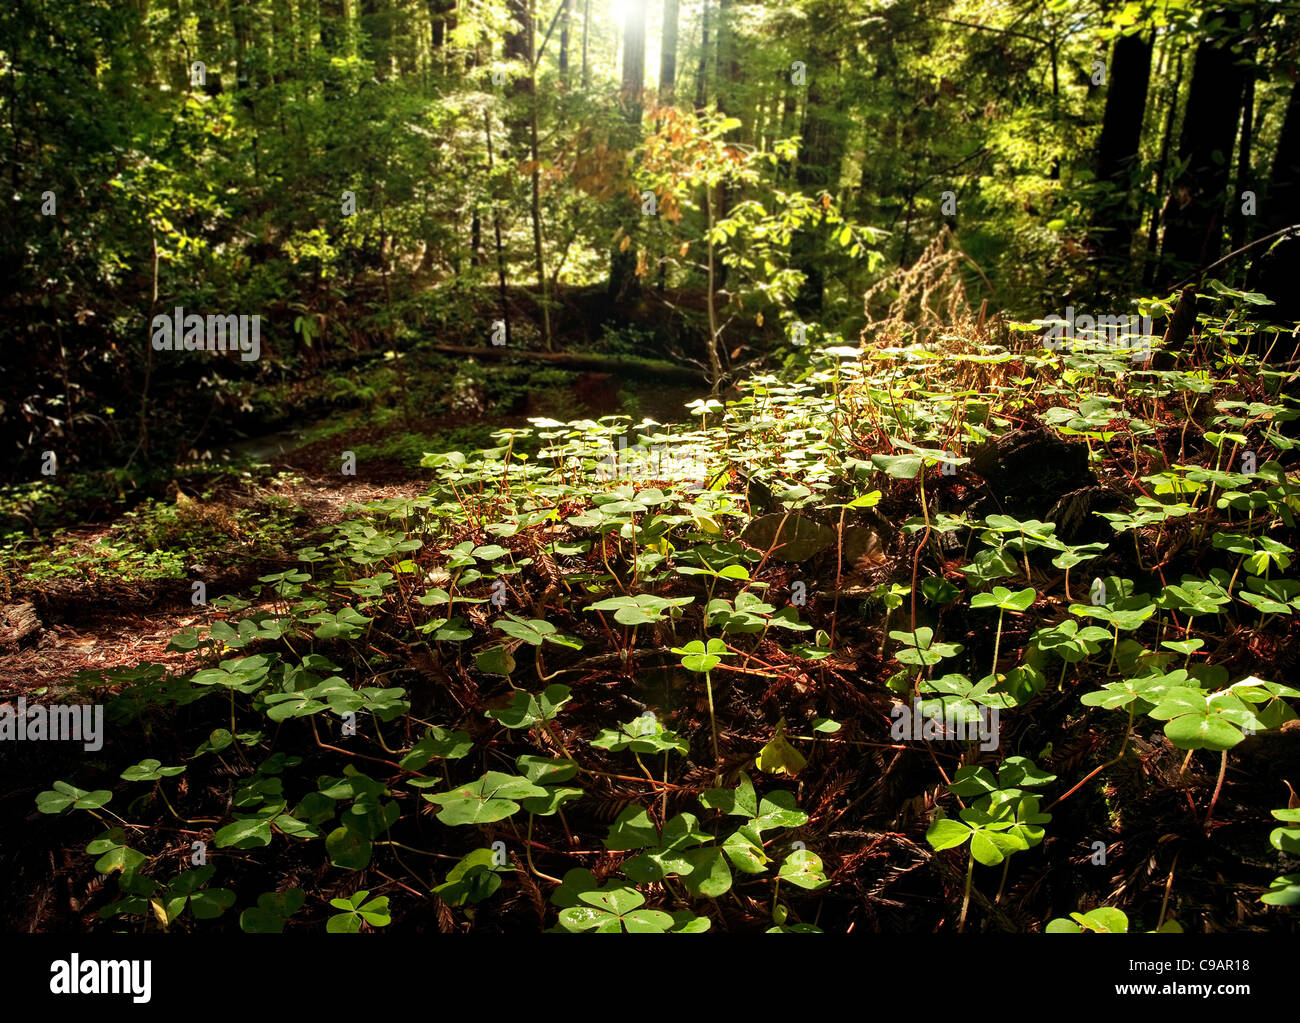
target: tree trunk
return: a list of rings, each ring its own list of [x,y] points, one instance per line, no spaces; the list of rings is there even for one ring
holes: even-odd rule
[[[360,9],[361,14],[360,18],[362,37],[362,57],[373,63],[375,78],[381,82],[385,81],[391,76],[391,39],[392,31],[391,12],[387,0],[361,0]]]
[[[1258,230],[1261,237],[1300,222],[1300,84],[1293,86],[1280,134],[1269,181],[1266,200],[1260,207],[1263,212]],[[1253,265],[1250,277],[1252,289],[1261,291],[1277,302],[1276,306],[1267,308],[1268,317],[1275,322],[1289,324],[1300,320],[1300,244],[1300,238],[1293,236],[1279,243]]]
[[[563,0],[563,12],[561,16],[560,33],[560,45],[558,61],[558,68],[561,81],[568,85],[570,34],[571,23],[574,6],[574,0]]]
[[[588,47],[590,16],[591,0],[586,0],[584,7],[582,50],[582,87],[584,91],[589,87],[589,72]]]
[[[1169,93],[1156,177],[1155,196],[1161,196],[1164,191],[1174,124],[1183,69],[1183,55],[1180,51],[1177,58],[1174,82]],[[1153,286],[1157,265],[1156,254],[1163,209],[1158,205],[1152,208],[1146,248],[1146,262],[1143,274],[1143,287]]]
[[[626,0],[625,8],[621,94],[621,101],[629,122],[639,125],[643,115],[643,104],[642,95],[645,83],[646,0]]]
[[[1247,242],[1249,234],[1248,223],[1252,219],[1244,214],[1242,195],[1245,190],[1255,191],[1252,176],[1251,150],[1253,143],[1253,117],[1255,101],[1255,74],[1250,70],[1246,76],[1243,93],[1241,129],[1239,139],[1236,185],[1230,206],[1232,229],[1231,250],[1235,251]]]
[[[625,10],[622,76],[620,101],[626,117],[631,124],[639,126],[643,115],[642,94],[644,89],[646,0],[629,0]],[[631,243],[625,248],[620,244],[612,252],[608,292],[615,305],[632,297],[640,290],[636,275],[637,251]],[[632,238],[633,232],[629,226],[624,239]]]
[[[660,105],[667,105],[672,102],[675,88],[680,0],[664,0],[659,77],[658,84],[658,96]]]
[[[432,345],[431,350],[446,354],[492,360],[519,358],[571,370],[589,370],[614,373],[629,379],[649,377],[688,383],[698,383],[701,375],[698,369],[657,360],[603,355],[592,353],[540,352],[508,347],[489,346],[477,347],[442,345]]]
[[[512,20],[516,26],[516,30],[508,32],[504,35],[504,54],[507,60],[525,62],[529,60],[529,45],[531,17],[529,0],[508,0],[508,9]],[[516,95],[528,90],[530,86],[530,78],[515,78],[511,92]]]
[[[735,35],[733,21],[730,10],[733,0],[719,0],[716,30],[716,83],[718,111],[723,114],[741,121],[737,87],[742,77],[739,63],[735,58]],[[720,221],[727,219],[731,206],[732,189],[725,179],[716,186],[716,219]],[[729,269],[725,263],[716,268],[716,288],[726,289]],[[725,133],[724,140],[729,142],[742,141],[743,126]]]
[[[346,36],[345,5],[344,0],[318,0],[321,47],[328,57],[343,57]],[[338,96],[340,90],[332,71],[327,67],[323,79],[324,95],[327,100]]]
[[[248,21],[249,11],[242,4],[232,4],[230,8],[230,22],[236,50],[236,93],[242,93],[248,88],[252,81],[251,67],[248,58],[248,46],[250,34],[250,27]],[[248,103],[246,96],[243,102]]]
[[[511,342],[511,331],[507,287],[507,279],[498,202],[496,196],[492,195],[493,222],[495,237],[495,246],[501,307],[501,315],[504,322],[505,338],[507,345]],[[488,175],[490,179],[494,166],[494,157],[492,141],[492,128],[490,115],[485,109],[484,119]]]
[[[1198,44],[1179,145],[1179,156],[1187,167],[1174,183],[1164,209],[1165,232],[1158,281],[1163,289],[1219,256],[1222,217],[1245,76],[1225,37],[1204,39]],[[1230,29],[1236,26],[1236,14],[1229,14],[1225,23]]]
[[[1133,232],[1137,225],[1137,209],[1131,200],[1132,174],[1138,157],[1149,82],[1153,42],[1153,35],[1133,34],[1120,37],[1116,42],[1108,76],[1106,102],[1098,145],[1096,173],[1097,182],[1110,185],[1113,191],[1104,196],[1094,218],[1103,251],[1108,254],[1102,261],[1118,269],[1128,267]]]
[[[548,352],[553,346],[550,322],[550,307],[545,270],[540,198],[539,114],[536,90],[537,55],[536,25],[533,0],[528,1],[528,42],[530,110],[529,130],[531,165],[531,214],[534,244],[534,261],[543,325],[543,339]]]
[[[808,78],[804,125],[795,178],[799,189],[815,199],[822,191],[832,195],[837,190],[843,142],[828,115],[830,80],[838,62],[834,54],[814,50],[810,55],[809,66],[816,69]],[[798,314],[813,317],[820,315],[823,305],[825,282],[826,229],[823,218],[797,232],[792,239],[791,254],[793,265],[806,276],[794,304]]]
[[[697,110],[701,110],[706,106],[707,98],[707,75],[708,57],[710,42],[710,7],[709,0],[704,0],[703,4],[700,53],[696,73],[696,90],[695,105]]]
[[[222,64],[220,40],[211,8],[201,6],[197,12],[199,51],[192,56],[192,61],[203,61],[205,66],[204,92],[210,96],[219,95],[222,91],[221,70]],[[187,66],[185,74],[188,85],[190,71]]]
[[[429,16],[431,32],[431,44],[433,49],[437,50],[445,47],[451,31],[455,25],[455,0],[428,0],[427,7]]]

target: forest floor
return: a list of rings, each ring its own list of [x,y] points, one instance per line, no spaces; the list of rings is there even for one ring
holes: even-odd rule
[[[13,930],[288,929],[748,931],[1139,929],[1294,930],[1299,881],[1300,824],[1300,691],[1293,689],[1300,584],[1289,581],[1300,500],[1294,429],[1300,407],[1267,371],[1136,375],[1112,358],[1018,353],[973,338],[933,349],[848,350],[817,356],[796,379],[756,378],[732,402],[696,402],[693,423],[628,431],[634,417],[561,420],[533,407],[512,419],[463,406],[457,422],[489,425],[490,443],[439,456],[395,414],[321,431],[246,476],[227,472],[115,520],[60,536],[64,552],[33,560],[12,595],[40,607],[45,633],[0,664],[13,696],[106,703],[114,741],[97,754],[48,742],[7,763],[0,822],[32,830],[33,842],[0,851]],[[59,577],[92,539],[112,549],[113,563]],[[195,563],[207,586],[208,606],[189,603]],[[338,471],[344,448],[359,456],[356,478]],[[185,860],[196,841],[210,861]]]
[[[500,383],[500,368],[464,378],[445,374],[445,359],[417,363],[411,369],[420,383],[409,404],[441,411],[407,420],[396,388],[380,391],[360,408],[312,418],[306,426],[280,429],[218,449],[217,475],[207,472],[208,466],[182,466],[159,508],[146,499],[143,515],[166,527],[144,536],[133,522],[141,516],[140,505],[46,531],[58,540],[46,542],[50,562],[73,561],[81,568],[51,575],[28,543],[14,544],[6,558],[0,553],[0,608],[32,602],[42,615],[42,629],[21,644],[0,645],[0,673],[6,698],[70,682],[79,672],[130,665],[146,661],[178,668],[184,659],[165,649],[172,634],[206,619],[192,602],[192,581],[203,580],[210,596],[241,591],[265,572],[296,563],[289,537],[306,537],[341,520],[349,507],[387,499],[410,498],[427,491],[432,474],[418,465],[422,453],[465,443],[486,445],[494,429],[524,427],[531,415],[600,416],[632,409],[672,419],[684,416],[684,404],[697,390],[679,382],[626,381],[611,373],[549,369],[540,374],[526,362],[513,372],[527,383]],[[170,543],[190,547],[191,558],[172,558],[167,565],[118,558],[115,548],[139,544],[146,547]],[[343,475],[339,456],[344,449],[358,451],[363,465],[359,476]],[[279,528],[268,536],[264,514]]]

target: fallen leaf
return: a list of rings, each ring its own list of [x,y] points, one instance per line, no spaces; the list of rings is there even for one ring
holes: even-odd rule
[[[741,534],[741,541],[764,552],[771,550],[770,556],[773,560],[794,562],[803,561],[831,547],[836,541],[836,531],[805,516],[794,514],[772,513],[753,520]]]
[[[806,758],[784,738],[784,718],[778,723],[774,737],[762,749],[756,759],[756,766],[762,772],[775,774],[785,773],[793,777],[807,764]]]

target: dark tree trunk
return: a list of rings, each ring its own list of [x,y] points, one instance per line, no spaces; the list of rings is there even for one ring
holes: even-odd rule
[[[203,7],[198,10],[198,31],[199,51],[192,56],[192,60],[203,61],[206,69],[203,90],[208,96],[216,96],[222,92],[221,69],[222,64],[221,46],[216,23],[210,8]],[[185,68],[187,83],[191,69]]]
[[[1177,57],[1173,86],[1169,92],[1157,169],[1155,192],[1157,196],[1163,195],[1169,159],[1169,154],[1183,70],[1183,55],[1180,51]],[[1146,245],[1146,258],[1143,275],[1143,286],[1148,288],[1153,285],[1157,266],[1157,248],[1163,207],[1157,206],[1152,209]]]
[[[455,26],[455,0],[428,0],[427,6],[429,15],[431,30],[431,44],[434,49],[440,49],[445,46],[451,31]]]
[[[375,78],[381,82],[386,80],[391,76],[392,37],[392,14],[388,0],[361,0],[360,16],[363,45],[362,56],[373,63]]]
[[[560,44],[558,60],[558,68],[561,79],[567,86],[569,67],[570,31],[574,5],[574,0],[563,0],[563,11],[560,24]]]
[[[716,31],[716,77],[717,103],[720,112],[741,120],[740,102],[737,94],[742,78],[741,66],[737,59],[734,14],[731,10],[734,0],[719,0]],[[732,139],[740,137],[736,131],[727,136]]]
[[[253,79],[249,58],[249,44],[251,32],[249,24],[249,12],[242,4],[232,4],[230,8],[230,20],[236,53],[235,72],[237,93],[242,93],[249,87]],[[246,96],[243,102],[248,103]]]
[[[1244,72],[1225,37],[1202,39],[1197,48],[1179,146],[1179,157],[1187,167],[1174,183],[1164,209],[1165,231],[1158,282],[1163,289],[1219,256],[1223,212],[1241,102]],[[1235,26],[1235,14],[1227,18],[1228,28]]]
[[[802,140],[795,175],[799,189],[814,199],[824,192],[833,196],[838,186],[839,169],[843,148],[843,141],[830,117],[833,111],[826,95],[829,77],[838,63],[834,55],[813,51],[808,64],[817,70],[808,77]],[[794,304],[800,316],[817,317],[822,311],[825,283],[826,226],[821,218],[817,222],[796,233],[792,240],[791,253],[795,267],[803,273],[806,279]]]
[[[1293,86],[1280,135],[1265,199],[1260,205],[1261,213],[1258,231],[1261,237],[1295,224],[1300,224],[1300,84]],[[1275,322],[1290,324],[1300,319],[1300,239],[1294,236],[1283,241],[1257,260],[1250,275],[1251,287],[1268,295],[1277,305],[1266,310]]]
[[[704,0],[702,14],[701,44],[696,76],[696,90],[695,105],[697,109],[703,109],[707,101],[707,73],[710,33],[710,7],[709,0]]]
[[[1118,268],[1128,266],[1132,234],[1137,225],[1137,209],[1131,199],[1132,175],[1139,151],[1150,73],[1153,37],[1135,34],[1120,37],[1116,42],[1107,83],[1107,95],[1097,153],[1096,174],[1098,182],[1109,185],[1111,190],[1103,199],[1094,217],[1100,244],[1108,256],[1102,261]]]
[[[1253,119],[1255,99],[1255,76],[1253,72],[1247,72],[1243,93],[1241,130],[1239,139],[1235,194],[1230,205],[1232,229],[1231,249],[1235,251],[1245,243],[1249,234],[1249,221],[1254,219],[1243,214],[1243,191],[1255,191],[1252,176],[1251,150],[1253,143]]]
[[[516,31],[507,32],[504,37],[504,55],[509,60],[527,63],[529,59],[529,10],[527,0],[509,0],[508,7],[512,19],[515,23]],[[528,91],[530,84],[530,76],[520,76],[514,80],[514,92]]]
[[[346,37],[345,10],[344,0],[319,0],[320,41],[326,55],[330,57],[344,57],[344,41]],[[336,97],[339,93],[339,85],[333,76],[333,72],[327,68],[323,80],[324,93],[326,98]]]

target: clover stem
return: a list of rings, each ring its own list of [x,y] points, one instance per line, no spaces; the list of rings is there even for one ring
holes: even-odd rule
[[[1047,807],[1048,812],[1073,794],[1092,778],[1108,767],[1119,761],[1122,757],[1126,749],[1133,723],[1134,715],[1134,702],[1129,702],[1129,717],[1120,751],[1113,759],[1097,767],[1064,794]]]
[[[1226,749],[1221,752],[1221,763],[1216,785],[1207,813],[1203,826],[1207,834],[1217,801],[1221,792],[1226,772],[1227,759],[1228,753]]]
[[[1063,659],[1061,674],[1058,683],[1058,692],[1063,691],[1063,686],[1064,680],[1068,666],[1068,662]]]
[[[1228,592],[1231,593],[1237,577],[1247,556],[1243,554],[1234,570],[1227,587]]]
[[[391,840],[376,840],[372,843],[377,846],[389,846],[406,850],[428,856],[443,857],[445,854],[424,850]]]
[[[176,819],[189,824],[198,824],[202,823],[211,824],[216,824],[221,822],[216,819],[190,819],[182,817],[174,808],[166,795],[161,782],[156,782],[156,790],[161,797],[168,810]]]
[[[914,636],[916,632],[916,587],[919,570],[919,560],[921,553],[929,539],[931,532],[930,518],[925,496],[924,477],[924,464],[918,476],[920,502],[925,524],[925,532],[918,542],[913,559],[911,586],[911,630]]]
[[[844,529],[844,522],[847,511],[847,505],[841,508],[841,514],[837,530],[837,547],[835,593],[835,597],[832,610],[830,636],[832,646],[834,645],[842,576]],[[763,635],[765,636],[767,627],[765,623]],[[757,645],[761,645],[762,637],[761,637]]]
[[[959,934],[963,932],[969,903],[972,884],[974,860],[973,851],[968,854],[968,863],[965,880],[963,900],[957,930]]]
[[[535,650],[535,667],[540,682],[547,682],[565,673],[565,669],[561,669],[554,673],[546,674],[543,664],[540,644]]]
[[[1156,929],[1158,932],[1163,925],[1173,882],[1174,872],[1181,849],[1175,855],[1171,865],[1171,869],[1167,879],[1164,896]]]
[[[530,813],[529,816],[527,834],[525,844],[525,854],[527,863],[530,870],[533,874],[540,878],[560,884],[564,884],[562,880],[542,872],[537,869],[533,863],[531,855],[532,835],[533,830],[534,814]]]
[[[996,680],[1000,646],[1000,637],[1004,613],[1004,609],[999,606],[999,615],[997,628],[995,636],[995,646],[993,656],[993,662],[991,674]]]
[[[395,756],[400,755],[399,751],[391,749],[387,744],[379,728],[379,719],[376,715],[373,720],[375,732],[378,743],[383,750],[388,753]]]
[[[713,748],[715,756],[715,775],[717,779],[717,784],[721,785],[720,758],[716,726],[713,695],[711,683],[711,673],[705,672],[706,691],[707,695]]]
[[[617,574],[613,570],[609,563],[605,541],[606,537],[603,534],[600,538],[600,551],[602,562],[612,578],[626,596],[628,592],[627,588]]]
[[[655,780],[652,774],[646,767],[636,750],[633,750],[633,754],[636,761],[643,772],[653,785]]]
[[[1004,861],[1004,868],[997,893],[994,901],[995,905],[1000,903],[1009,872],[1010,859],[1009,855]]]
[[[228,691],[230,704],[230,732],[233,738],[237,733],[236,723],[234,693],[234,689],[229,687]],[[245,765],[248,766],[248,761],[244,756],[243,752],[238,743],[233,743],[237,753]]]
[[[669,769],[669,752],[665,750],[664,759],[664,766],[662,808],[661,812],[665,821],[667,820],[668,800],[668,781],[667,781]]]
[[[550,721],[543,722],[547,732],[557,744],[563,753],[566,759],[572,762],[577,762],[558,735]]]

